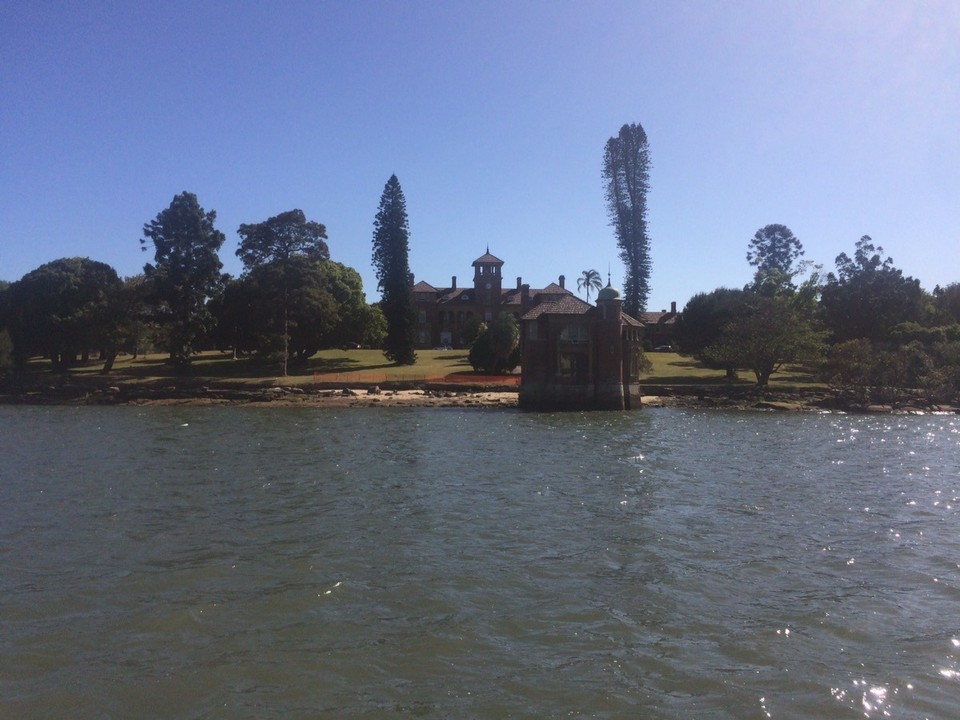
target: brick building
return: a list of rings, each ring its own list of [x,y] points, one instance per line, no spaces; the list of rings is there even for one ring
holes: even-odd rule
[[[622,311],[622,296],[609,284],[598,293],[596,307],[568,293],[564,295],[543,294],[521,317],[522,374],[519,398],[520,408],[537,410],[594,409],[620,410],[641,408],[638,359],[641,350],[643,324]]]
[[[467,346],[463,334],[470,321],[490,322],[502,312],[508,312],[518,319],[534,304],[548,297],[575,297],[565,287],[565,278],[561,275],[557,282],[540,289],[532,289],[517,276],[515,285],[504,287],[502,272],[503,262],[488,251],[472,262],[474,272],[472,285],[458,287],[457,276],[452,277],[450,287],[437,287],[423,281],[413,284],[414,301],[417,311],[417,348],[448,347],[461,348]]]

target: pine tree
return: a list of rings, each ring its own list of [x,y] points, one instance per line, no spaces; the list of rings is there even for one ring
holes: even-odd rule
[[[409,278],[408,245],[409,229],[404,195],[396,175],[392,175],[385,186],[374,223],[373,246],[373,262],[382,298],[381,307],[387,322],[387,334],[384,346],[384,353],[386,358],[399,365],[415,364],[416,314]]]
[[[622,125],[618,137],[611,137],[606,143],[603,164],[603,178],[606,183],[606,200],[611,224],[614,228],[625,268],[624,291],[624,310],[635,318],[645,311],[649,294],[650,260],[650,244],[647,227],[647,209],[646,196],[649,189],[649,175],[650,159],[647,137],[641,124]]]

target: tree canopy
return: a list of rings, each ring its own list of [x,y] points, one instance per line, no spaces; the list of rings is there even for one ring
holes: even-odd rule
[[[804,253],[802,245],[789,228],[781,224],[770,224],[758,230],[748,244],[747,261],[759,271],[778,271],[784,274],[792,274],[795,270],[795,263]]]
[[[374,222],[373,245],[373,262],[382,298],[380,306],[387,321],[387,333],[384,345],[384,355],[393,362],[402,365],[416,363],[416,312],[409,278],[410,274],[408,257],[409,229],[405,198],[397,176],[393,174],[385,185]]]
[[[616,137],[611,137],[606,143],[603,161],[603,174],[608,215],[616,235],[621,258],[625,266],[624,289],[624,310],[635,318],[645,311],[650,289],[649,284],[651,268],[650,245],[647,223],[647,194],[650,188],[649,176],[650,160],[647,136],[642,126],[637,123],[623,125]]]
[[[85,258],[63,258],[42,265],[11,285],[6,292],[6,321],[13,344],[16,363],[21,366],[31,354],[40,354],[51,359],[55,368],[65,368],[75,363],[78,357],[91,349],[102,349],[106,341],[108,307],[121,282],[115,270],[107,264]]]
[[[272,300],[271,305],[280,309],[280,322],[276,332],[281,336],[282,354],[282,375],[287,376],[291,337],[290,316],[292,300],[296,300],[301,310],[306,305],[315,310],[321,305],[332,308],[332,299],[323,297],[319,288],[322,283],[307,277],[309,273],[303,259],[312,264],[329,258],[325,225],[315,222],[308,222],[302,210],[295,209],[280,214],[260,223],[241,225],[238,230],[241,240],[237,253],[248,272],[264,268],[261,274],[271,275],[280,292]],[[300,357],[312,343],[304,343],[297,352]],[[306,329],[302,320],[296,327],[302,337]],[[322,322],[316,316],[314,322]],[[328,324],[336,322],[331,318]]]
[[[166,344],[172,361],[178,364],[186,363],[196,349],[196,343],[210,327],[210,316],[206,307],[206,300],[214,295],[220,285],[222,264],[217,254],[225,239],[224,235],[214,227],[217,213],[204,211],[193,193],[184,192],[175,196],[168,208],[160,212],[155,219],[145,224],[140,242],[143,250],[147,250],[148,242],[152,243],[154,251],[154,263],[146,263],[144,273],[149,284],[149,296],[155,309],[156,319],[167,328]]]
[[[520,362],[520,332],[518,324],[511,313],[501,312],[491,323],[481,323],[468,355],[468,359],[475,370],[492,374],[500,374],[512,371]]]
[[[874,245],[871,238],[865,235],[857,241],[853,258],[842,252],[836,259],[837,274],[829,273],[821,295],[821,306],[824,321],[836,343],[865,337],[874,342],[889,341],[894,328],[901,323],[909,321],[921,322],[924,315],[924,294],[917,280],[906,276],[893,265],[892,257],[883,257],[883,248]]]

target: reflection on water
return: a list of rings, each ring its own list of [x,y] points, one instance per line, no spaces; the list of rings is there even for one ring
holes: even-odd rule
[[[0,408],[0,716],[25,718],[154,716],[174,718],[457,717],[953,718],[960,686],[958,599],[959,424],[956,416],[868,417],[652,410],[629,414],[550,414],[422,409],[321,409],[167,408]]]

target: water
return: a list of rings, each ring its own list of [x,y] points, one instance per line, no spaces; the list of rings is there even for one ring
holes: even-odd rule
[[[629,414],[536,414],[426,409],[0,408],[0,718],[76,718],[956,718],[960,712],[960,418],[953,416],[860,416],[700,412],[661,409]]]

